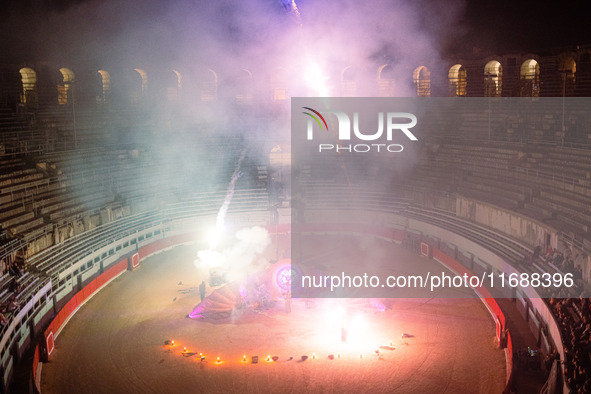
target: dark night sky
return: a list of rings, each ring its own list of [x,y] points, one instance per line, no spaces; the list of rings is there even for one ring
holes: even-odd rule
[[[216,37],[222,37],[218,46],[228,45],[224,38],[240,43],[244,31],[254,31],[271,22],[275,27],[291,23],[280,0],[64,0],[1,0],[0,8],[0,63],[44,59],[58,50],[64,56],[90,57],[94,50],[104,57],[111,53],[116,57],[115,47],[122,46],[128,52],[132,46],[142,47],[143,57],[182,57],[182,53],[175,53],[174,49],[185,36],[187,41],[206,32],[212,36],[214,46]],[[477,48],[485,52],[534,51],[557,47],[591,44],[591,24],[588,20],[584,1],[555,2],[504,0],[489,1],[475,0],[369,0],[366,4],[384,9],[383,15],[405,8],[413,7],[409,14],[416,19],[417,26],[430,37],[434,47],[441,53],[462,53]],[[325,16],[347,2],[340,1],[315,0],[297,0],[305,26],[308,19],[317,17],[319,8]],[[199,20],[199,15],[209,15],[204,19],[218,19],[215,26],[199,29],[206,22]],[[251,7],[257,11],[244,14],[244,7]],[[230,18],[241,19],[237,28]],[[355,15],[357,5],[350,6],[349,11]],[[134,44],[118,42],[134,39]],[[204,7],[209,10],[203,14],[199,7]],[[325,4],[323,10],[318,4]]]
[[[574,45],[591,44],[591,24],[589,23],[587,3],[581,0],[544,2],[540,1],[498,0],[496,1],[470,1],[466,3],[464,20],[472,33],[464,39],[468,41],[474,40],[473,45],[478,47],[502,50],[534,50],[554,47]]]

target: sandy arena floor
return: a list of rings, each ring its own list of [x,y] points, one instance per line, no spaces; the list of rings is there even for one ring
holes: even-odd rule
[[[495,347],[493,320],[478,299],[403,299],[383,300],[389,309],[378,313],[367,300],[348,300],[338,303],[338,308],[345,308],[352,327],[346,344],[341,343],[340,326],[333,318],[337,303],[331,300],[292,300],[292,313],[286,314],[283,301],[278,302],[275,308],[262,312],[249,311],[231,321],[207,322],[185,318],[199,302],[198,285],[203,277],[193,263],[197,247],[183,246],[145,260],[139,270],[125,273],[88,301],[71,320],[59,335],[51,361],[42,366],[42,393],[219,393],[237,392],[286,393],[316,392],[329,393],[501,393],[505,384],[505,353]],[[391,244],[385,244],[391,255],[402,256],[408,264],[426,264],[425,260]],[[202,362],[198,354],[186,358],[182,353],[186,345],[188,353],[203,353],[206,358]],[[391,342],[393,350],[383,349],[376,355],[376,349]],[[164,346],[166,339],[175,339],[175,347]],[[265,362],[268,355],[280,357],[277,362]],[[250,363],[252,355],[258,355],[259,363]],[[409,333],[411,337],[403,341],[401,333]],[[302,355],[308,355],[306,362],[301,360]]]

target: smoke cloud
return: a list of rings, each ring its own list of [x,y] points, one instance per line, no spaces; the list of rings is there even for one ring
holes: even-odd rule
[[[463,6],[461,2],[409,1],[305,1],[268,0],[168,1],[157,0],[137,1],[91,0],[45,2],[43,6],[13,6],[5,14],[1,30],[5,39],[2,44],[3,53],[12,54],[21,61],[38,59],[72,67],[79,65],[98,67],[172,67],[189,72],[201,67],[211,67],[224,76],[241,67],[251,70],[260,76],[277,67],[285,67],[294,74],[304,73],[311,62],[327,72],[350,65],[364,67],[390,63],[406,77],[417,66],[439,60],[440,49],[457,25]]]
[[[265,269],[269,263],[262,255],[266,248],[270,245],[271,241],[267,230],[261,227],[253,227],[240,230],[235,235],[236,241],[231,247],[220,252],[213,250],[202,250],[198,252],[198,259],[194,261],[195,266],[201,271],[210,269],[220,274],[224,273],[225,279],[229,282],[242,282],[249,275]]]
[[[118,145],[124,142],[142,146],[140,159],[152,164],[152,169],[136,172],[147,188],[172,193],[182,198],[217,184],[219,189],[228,187],[236,156],[232,146],[227,148],[227,158],[221,155],[213,162],[208,154],[213,149],[201,141],[206,133],[219,135],[221,130],[244,136],[242,143],[250,148],[244,163],[266,163],[271,146],[289,141],[289,121],[286,116],[279,116],[257,99],[263,97],[272,102],[270,83],[272,73],[280,68],[286,72],[287,96],[284,102],[287,109],[290,96],[339,95],[341,72],[350,65],[358,79],[358,96],[376,96],[377,67],[388,63],[395,82],[395,95],[417,95],[412,82],[412,71],[422,64],[433,70],[441,60],[441,51],[457,29],[463,6],[461,1],[408,0],[342,1],[313,0],[193,0],[48,0],[40,3],[29,1],[4,3],[0,19],[0,48],[4,62],[28,63],[35,69],[45,68],[53,73],[50,77],[59,78],[58,67],[69,67],[76,75],[76,101],[82,101],[82,81],[90,80],[91,91],[98,83],[96,70],[103,69],[111,73],[113,96],[130,102],[127,91],[121,87],[134,81],[137,90],[139,76],[132,69],[139,68],[147,72],[147,93],[157,98],[143,102],[147,114],[140,125],[134,120],[134,132],[124,138],[116,124],[100,136],[104,145]],[[215,109],[201,101],[199,80],[209,69],[214,70],[219,80]],[[174,78],[173,69],[182,74],[183,92],[181,117],[166,100],[166,89]],[[237,108],[235,92],[239,79],[247,70],[252,76],[252,106]],[[237,188],[248,186],[249,178],[245,168],[245,175],[237,181]],[[39,74],[39,83],[51,88],[47,74]],[[114,185],[114,194],[125,196],[125,188]],[[78,116],[79,129],[84,130],[83,117]],[[91,104],[97,104],[94,95],[89,93]],[[81,159],[80,165],[93,167]],[[129,165],[140,166],[139,159]],[[250,146],[260,147],[256,153]]]

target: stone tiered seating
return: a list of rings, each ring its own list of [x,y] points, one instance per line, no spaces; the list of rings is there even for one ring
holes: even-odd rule
[[[37,194],[50,189],[51,180],[42,172],[38,169],[29,165],[22,159],[14,159],[3,162],[2,168],[9,168],[10,172],[0,178],[0,201],[2,204],[0,211],[0,223],[2,228],[8,235],[13,236],[24,233],[42,224],[44,219],[39,217],[31,207],[31,203]]]
[[[559,182],[568,183],[579,184],[579,182],[588,182],[589,170],[584,168],[570,167],[559,161],[547,158],[544,153],[538,152],[528,154],[527,162],[523,163],[523,167],[530,168],[543,173],[553,174],[553,179]]]
[[[425,154],[415,174],[419,180],[412,183],[416,186],[423,187],[427,190],[441,190],[440,184],[443,178],[449,184],[447,191],[453,191],[460,195],[492,204],[508,210],[514,211],[550,225],[561,231],[585,237],[591,224],[591,188],[587,186],[591,163],[591,155],[585,151],[565,148],[549,149],[543,146],[538,147],[515,145],[504,148],[500,142],[490,146],[464,146],[452,144],[440,144],[432,145]],[[583,164],[570,168],[568,158],[573,153],[571,161],[579,161]],[[430,172],[437,173],[446,172],[451,175],[438,177],[430,176]]]
[[[462,172],[458,172],[455,168],[447,163],[441,165],[433,163],[427,163],[421,162],[413,171],[411,175],[406,177],[405,182],[413,186],[427,189],[434,188],[439,190],[451,192],[455,190],[455,179],[461,176]]]
[[[0,132],[4,133],[14,131],[21,131],[26,130],[28,126],[27,123],[10,109],[6,108],[0,108]]]
[[[386,192],[376,192],[359,187],[339,184],[321,183],[315,183],[311,182],[302,184],[303,200],[306,205],[306,209],[322,209],[347,210],[364,209],[372,211],[381,211],[398,212],[408,207],[409,201],[402,197],[402,193]]]

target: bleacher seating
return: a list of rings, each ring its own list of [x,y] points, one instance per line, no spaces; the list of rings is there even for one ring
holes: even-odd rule
[[[74,120],[71,107],[41,109],[33,115],[0,110],[0,219],[2,234],[2,258],[22,265],[25,272],[19,280],[21,289],[16,295],[19,302],[27,302],[41,286],[51,282],[52,291],[63,289],[63,274],[91,253],[129,235],[163,222],[215,215],[224,201],[229,180],[247,143],[241,135],[219,135],[189,128],[179,136],[160,130],[137,111],[126,109],[113,113],[80,108]],[[455,135],[470,135],[466,142],[436,135],[422,146],[412,171],[402,170],[395,165],[363,171],[352,167],[335,172],[330,166],[307,168],[302,171],[302,187],[309,209],[319,210],[327,208],[391,213],[446,229],[490,250],[521,272],[561,272],[563,267],[542,256],[532,259],[537,245],[520,240],[507,233],[459,216],[455,209],[458,198],[479,202],[546,224],[581,241],[588,239],[591,220],[591,146],[582,149],[556,145],[554,129],[560,121],[552,114],[546,120],[546,127],[537,127],[527,131],[527,137],[517,135],[522,126],[511,116],[489,122],[487,111],[490,103],[483,100],[472,105],[471,111],[448,122]],[[228,213],[268,212],[275,201],[269,201],[267,156],[254,150],[247,153]],[[583,317],[582,304],[570,301],[566,309],[568,319],[578,323]],[[6,302],[13,294],[8,290],[12,277],[6,273],[0,280],[0,302]],[[372,189],[347,185],[349,180],[361,180]],[[565,341],[572,337],[565,324]]]

